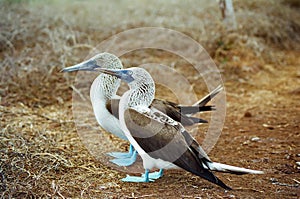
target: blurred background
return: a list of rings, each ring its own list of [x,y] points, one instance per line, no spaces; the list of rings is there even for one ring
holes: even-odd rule
[[[31,0],[0,0],[0,61],[1,133],[0,191],[2,198],[49,197],[117,198],[140,197],[229,197],[234,198],[277,197],[294,198],[299,197],[300,165],[299,129],[300,117],[300,0],[255,0],[251,1],[233,0],[234,16],[222,8],[222,1],[194,0],[181,1],[177,0],[158,1],[132,0],[97,1],[93,0],[82,1],[56,0],[39,1]],[[166,173],[165,177],[154,183],[146,184],[137,184],[123,183],[118,180],[126,175],[110,168],[93,158],[81,143],[72,119],[72,94],[74,87],[75,74],[63,74],[58,72],[63,68],[83,61],[94,47],[104,40],[122,31],[141,27],[161,27],[168,28],[184,33],[198,42],[207,50],[221,72],[226,90],[227,104],[227,116],[223,132],[218,143],[210,154],[214,161],[263,170],[268,174],[260,176],[241,176],[219,175],[223,180],[237,190],[225,194],[221,189],[184,172]],[[159,62],[174,68],[187,76],[199,98],[207,93],[207,87],[189,69],[189,64],[181,58],[166,52],[155,50],[139,50],[120,57],[126,67],[153,62]],[[158,98],[172,100],[172,96],[163,94],[164,88],[158,88]],[[125,149],[128,144],[122,143],[120,147]]]

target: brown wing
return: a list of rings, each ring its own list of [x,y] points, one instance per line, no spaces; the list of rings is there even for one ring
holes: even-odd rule
[[[125,119],[126,125],[131,134],[138,143],[147,153],[151,154],[150,156],[154,158],[160,158],[169,162],[173,162],[185,152],[189,148],[184,138],[181,134],[179,130],[180,126],[171,126],[153,119],[136,111],[132,109],[128,109],[125,113]],[[159,115],[155,115],[156,119]]]
[[[196,154],[197,154],[198,158],[200,158],[205,165],[207,161],[208,162],[212,162],[211,161],[207,154],[206,153],[199,144],[187,131],[183,131],[182,133],[187,143],[191,143],[190,146],[191,150]]]
[[[182,129],[180,125],[172,125],[167,123],[159,122],[161,120],[153,119],[151,117],[151,113],[147,116],[136,111],[132,109],[127,109],[124,113],[125,121],[126,125],[132,136],[143,150],[149,154],[152,158],[165,160],[166,161],[171,162],[179,167],[184,169],[194,174],[204,178],[226,189],[231,189],[228,187],[211,172],[203,167],[202,161],[194,150],[190,148],[190,144],[194,145],[198,143],[192,140],[186,139],[182,133]],[[191,141],[193,143],[188,143],[187,141]],[[154,118],[158,118],[155,114]],[[192,138],[191,136],[187,136],[188,138]]]
[[[219,93],[222,91],[223,87],[220,85],[210,93],[196,103],[195,105],[189,106],[178,105],[178,104],[168,101],[161,100],[157,99],[154,99],[151,105],[151,107],[153,107],[162,112],[166,114],[173,119],[181,123],[185,126],[189,126],[193,125],[197,123],[207,123],[207,121],[200,118],[193,117],[186,115],[189,114],[194,114],[200,112],[216,110],[214,106],[207,106],[206,104],[214,97]],[[119,116],[118,111],[119,113],[118,107],[120,99],[111,99],[111,100],[107,102],[106,107],[110,113],[119,119]]]
[[[108,101],[107,101],[106,105],[106,109],[113,115],[118,119],[119,119],[119,103],[120,99],[112,99]]]
[[[176,121],[180,122],[185,126],[189,126],[193,125],[197,123],[207,123],[207,121],[199,118],[188,116],[187,116],[184,114],[180,113],[180,108],[177,108],[175,103],[170,102],[161,100],[155,99],[151,105],[151,107],[153,107],[159,110],[160,111],[165,113],[170,117]],[[112,99],[108,101],[107,100],[106,106],[107,110],[113,115],[117,118],[119,119],[119,103],[120,99]]]
[[[164,113],[176,121],[180,122],[181,124],[185,126],[189,126],[193,125],[197,123],[207,123],[207,121],[200,118],[192,117],[181,113],[181,109],[178,106],[178,105],[172,102],[156,99],[154,99],[151,105],[151,106]],[[199,110],[196,106],[196,108],[198,111],[199,113]],[[195,110],[195,107],[194,108]]]

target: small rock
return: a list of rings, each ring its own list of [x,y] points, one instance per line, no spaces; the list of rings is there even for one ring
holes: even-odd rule
[[[63,98],[59,97],[56,98],[59,104],[64,104],[64,102]]]
[[[239,129],[239,132],[243,133],[247,131],[243,129]]]
[[[106,189],[108,188],[105,186],[99,186],[99,189],[103,189],[101,190]]]
[[[252,117],[252,114],[248,111],[247,110],[244,114],[244,117]]]
[[[296,165],[300,166],[300,162],[296,162]]]
[[[267,124],[263,124],[263,127],[267,128],[271,130],[275,129],[274,128],[273,126]]]
[[[270,181],[273,183],[275,183],[279,181],[275,178],[270,178]]]
[[[243,145],[247,145],[251,142],[248,140],[244,142],[243,141]]]
[[[252,162],[254,163],[258,163],[262,161],[259,159],[253,159]]]
[[[260,138],[258,137],[254,137],[250,139],[252,140],[250,141],[256,142],[260,140]]]
[[[267,163],[269,163],[269,158],[263,158],[262,162]]]

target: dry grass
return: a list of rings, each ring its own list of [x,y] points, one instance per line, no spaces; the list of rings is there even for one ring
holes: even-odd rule
[[[111,197],[119,194],[124,197],[135,197],[132,193],[143,196],[143,185],[138,185],[138,189],[130,188],[119,182],[122,174],[108,168],[94,159],[80,142],[73,123],[71,113],[71,86],[74,80],[74,75],[64,75],[58,72],[62,68],[81,61],[98,43],[116,33],[130,28],[148,26],[160,26],[180,31],[200,42],[209,52],[222,70],[225,80],[243,81],[259,71],[266,71],[267,76],[273,74],[272,71],[279,67],[296,63],[297,57],[286,53],[299,50],[300,42],[300,24],[299,3],[290,0],[280,1],[257,0],[253,1],[234,1],[238,26],[237,31],[229,32],[223,27],[216,1],[150,1],[113,1],[109,3],[93,0],[87,1],[32,1],[0,1],[0,73],[1,120],[0,145],[1,156],[0,169],[0,191],[3,198],[48,197],[100,197]],[[150,56],[147,61],[154,59],[157,54],[145,51],[124,56],[126,66],[134,65],[140,57]],[[226,193],[215,191],[210,187],[203,187],[205,196],[220,197],[231,197]],[[170,64],[175,57],[160,55],[161,61]],[[262,73],[258,81],[264,81],[265,73]],[[188,178],[188,187],[194,182]],[[151,193],[144,193],[145,197],[151,197]],[[277,65],[273,67],[266,67],[266,64]],[[233,109],[233,115],[239,111]],[[299,78],[299,74],[295,74],[295,78]]]

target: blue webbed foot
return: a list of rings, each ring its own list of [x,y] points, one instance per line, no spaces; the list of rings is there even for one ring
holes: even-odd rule
[[[149,176],[149,170],[145,170],[145,174],[144,174],[140,177],[135,176],[131,176],[127,175],[126,177],[121,180],[124,182],[153,182],[154,180],[155,179],[150,179]]]
[[[112,157],[120,159],[129,158],[133,155],[132,154],[128,152],[111,152],[107,153],[107,155],[112,156]]]
[[[134,151],[131,157],[127,158],[124,158],[114,159],[111,160],[109,161],[119,166],[129,166],[133,164],[136,160],[137,156],[137,152],[135,151]]]
[[[149,178],[152,179],[156,179],[154,180],[161,178],[163,175],[163,169],[159,169],[161,170],[159,172],[155,172],[149,173]],[[145,174],[141,175],[144,176],[144,175]]]
[[[124,182],[151,182],[149,181],[153,182],[155,180],[151,179],[148,179],[148,180],[144,177],[143,176],[139,177],[135,176],[131,176],[127,175],[126,177],[121,180]]]
[[[108,155],[119,159],[130,158],[131,158],[135,150],[134,149],[132,145],[130,144],[129,152],[110,152],[106,154]]]

